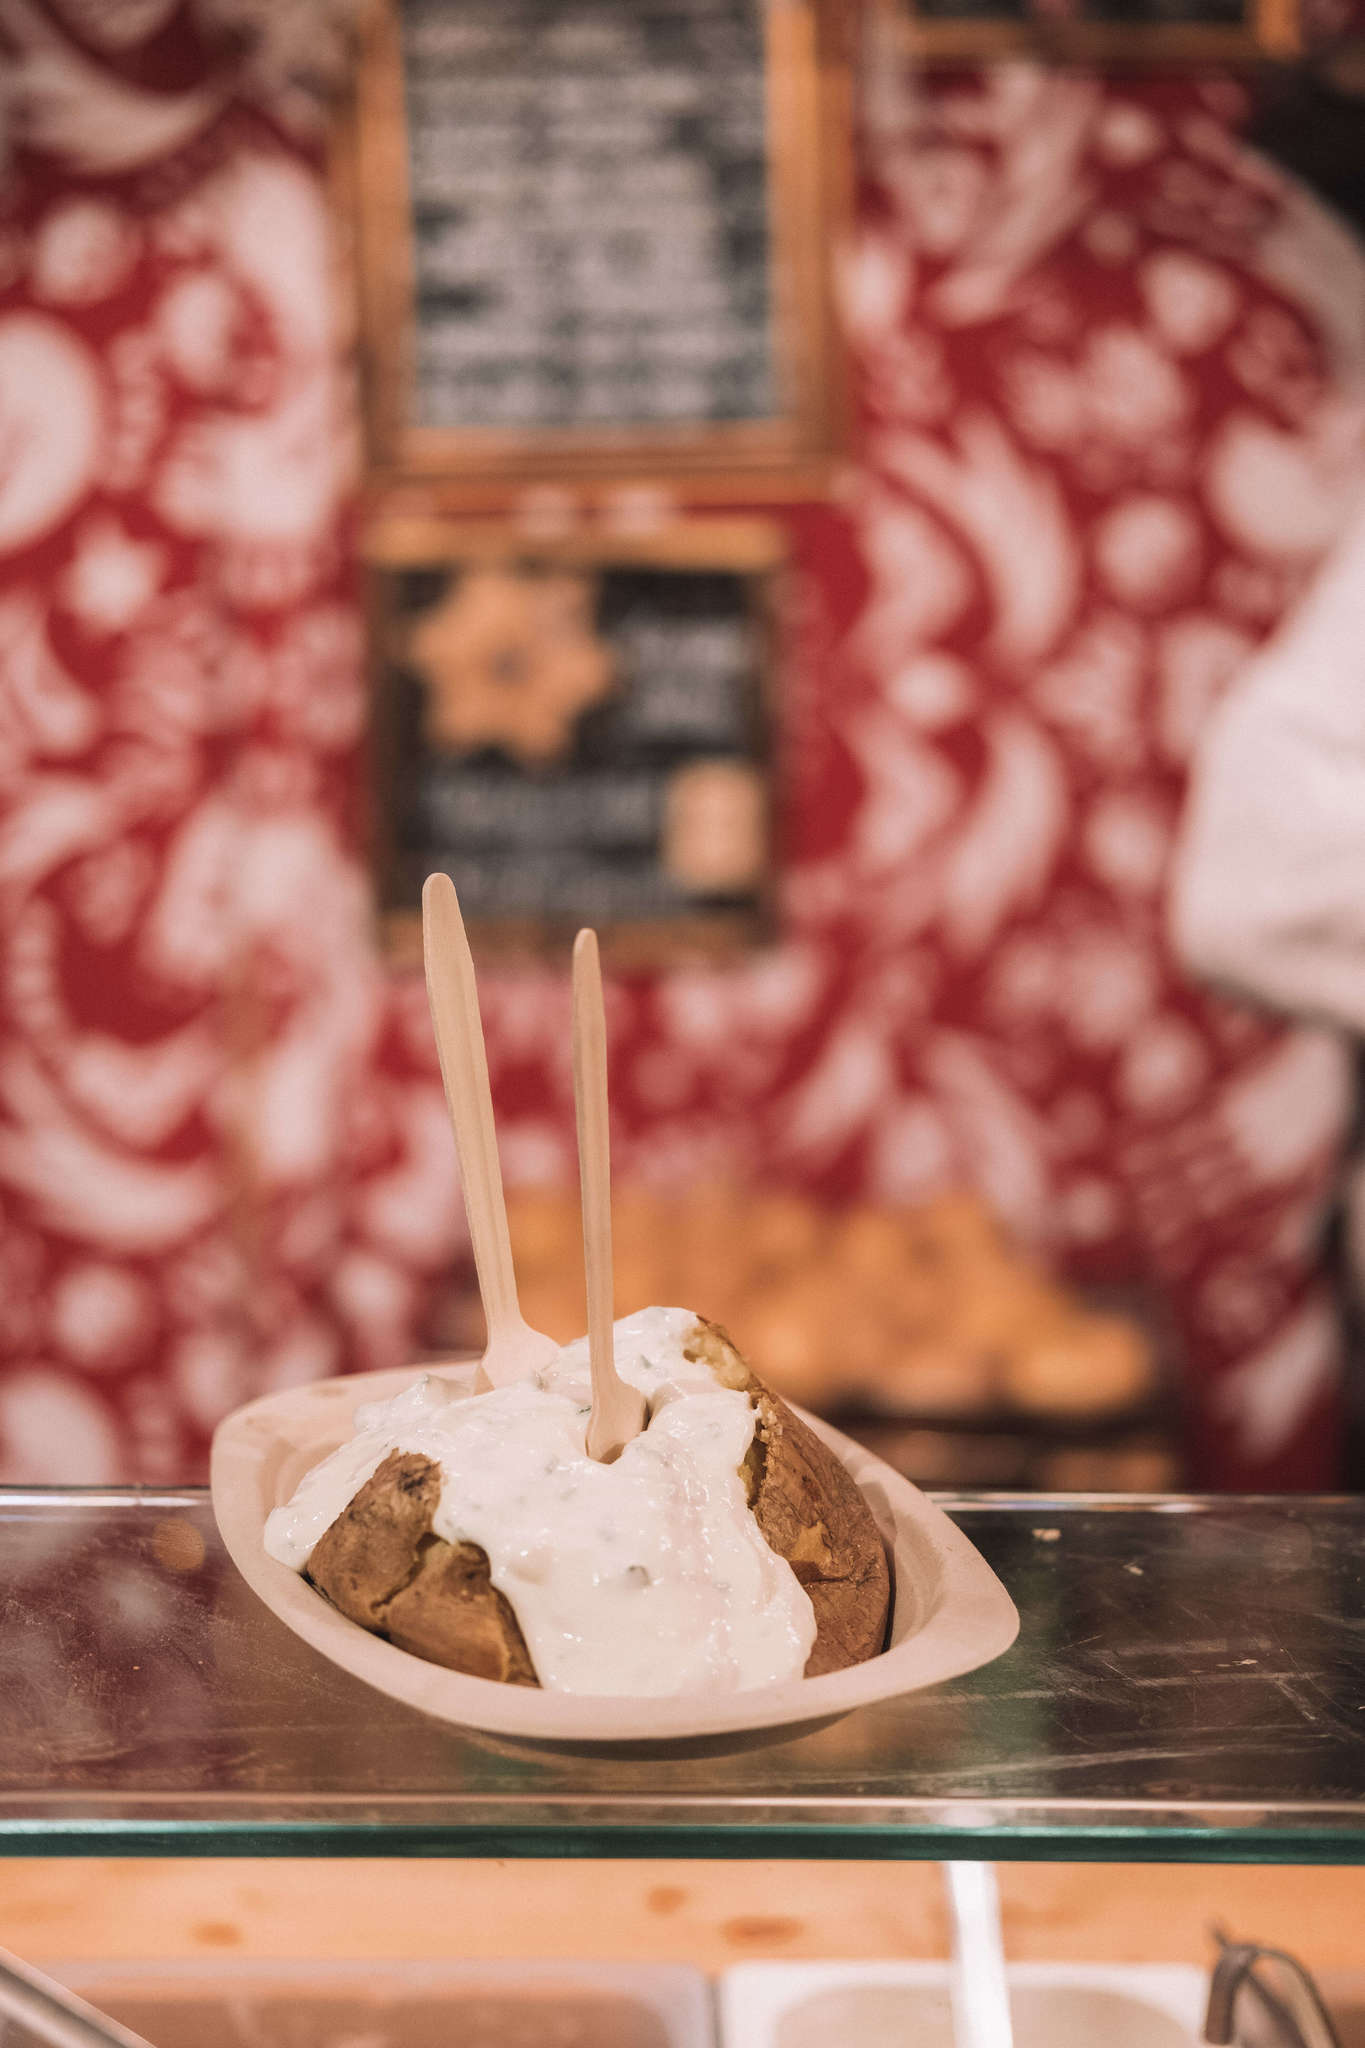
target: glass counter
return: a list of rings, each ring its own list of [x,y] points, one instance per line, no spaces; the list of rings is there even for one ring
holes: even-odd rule
[[[969,1677],[856,1714],[799,1740],[716,1759],[621,1761],[544,1755],[438,1725],[359,1685],[295,1639],[248,1591],[223,1553],[203,1490],[0,1490],[0,1854],[879,1857],[1365,1862],[1365,1499],[939,1496],[1011,1590],[1023,1618],[1016,1647]]]

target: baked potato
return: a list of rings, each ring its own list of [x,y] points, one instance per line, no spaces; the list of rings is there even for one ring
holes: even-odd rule
[[[312,1584],[348,1618],[426,1660],[476,1677],[532,1686],[540,1683],[512,1606],[491,1581],[487,1554],[476,1544],[439,1539],[431,1529],[442,1485],[439,1466],[424,1455],[393,1451],[314,1546],[305,1569]],[[749,1506],[770,1548],[787,1561],[813,1604],[817,1630],[804,1675],[815,1676],[865,1661],[884,1648],[890,1605],[890,1575],[881,1537],[867,1503],[843,1465],[796,1415],[755,1376],[719,1326],[699,1320],[684,1354],[709,1366],[720,1386],[748,1393],[758,1416],[754,1436],[741,1469]]]

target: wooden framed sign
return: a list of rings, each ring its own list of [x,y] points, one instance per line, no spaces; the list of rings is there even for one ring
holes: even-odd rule
[[[883,0],[902,29],[905,45],[921,61],[961,62],[1012,54],[1048,54],[1064,61],[1237,65],[1292,58],[1301,47],[1297,0]]]
[[[831,243],[847,204],[849,71],[842,0],[372,0],[356,83],[353,201],[358,247],[367,410],[376,468],[389,476],[533,480],[607,473],[671,478],[808,469],[836,451],[844,414],[828,284]]]
[[[405,958],[420,948],[420,890],[427,873],[443,869],[455,880],[467,921],[483,942],[523,949],[558,944],[592,923],[618,961],[711,953],[758,940],[770,929],[770,743],[767,698],[773,583],[781,562],[781,530],[760,519],[697,521],[638,542],[598,538],[529,545],[500,525],[395,520],[374,529],[370,567],[376,664],[375,766],[379,896],[392,949]]]

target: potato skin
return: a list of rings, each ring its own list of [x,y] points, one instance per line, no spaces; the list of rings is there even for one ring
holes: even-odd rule
[[[307,1577],[346,1617],[430,1662],[473,1676],[533,1686],[539,1683],[513,1608],[491,1583],[487,1556],[481,1547],[465,1542],[453,1545],[430,1533],[440,1493],[440,1469],[435,1462],[416,1454],[393,1452],[315,1545],[307,1564]]]
[[[473,1676],[532,1686],[539,1682],[513,1608],[491,1582],[487,1554],[473,1543],[450,1544],[431,1533],[441,1487],[436,1462],[416,1454],[393,1452],[320,1539],[308,1559],[307,1578],[349,1619],[433,1663]],[[805,1668],[806,1677],[842,1669],[878,1654],[885,1644],[890,1602],[889,1570],[880,1534],[859,1488],[833,1453],[752,1373],[720,1326],[700,1321],[686,1352],[710,1365],[720,1384],[749,1393],[758,1414],[755,1437],[742,1469],[751,1509],[772,1550],[788,1561],[814,1607],[818,1635]]]
[[[885,1645],[890,1613],[890,1575],[884,1544],[869,1507],[855,1481],[832,1451],[752,1372],[720,1325],[699,1321],[697,1335],[688,1343],[687,1354],[709,1362],[720,1383],[749,1393],[757,1411],[756,1435],[743,1468],[752,1511],[770,1547],[788,1562],[813,1603],[818,1633],[803,1674],[809,1678],[846,1668],[879,1654]]]

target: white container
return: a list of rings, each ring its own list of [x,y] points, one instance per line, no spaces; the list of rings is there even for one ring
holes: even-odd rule
[[[44,1964],[50,1975],[160,2048],[716,2048],[710,1986],[701,1973],[681,1966],[567,1962],[195,1960],[175,1962]],[[0,2021],[0,2048],[31,2048],[32,2035]]]
[[[750,1964],[726,1972],[719,1985],[721,2048],[858,2048],[954,2048],[949,1965],[927,1962]],[[1015,2048],[1190,2048],[1200,2040],[1207,1992],[1207,1977],[1195,1967],[1155,1965],[1074,1965],[1039,1963],[1008,1967]]]
[[[435,1718],[524,1742],[573,1752],[687,1754],[789,1739],[864,1706],[962,1675],[994,1659],[1013,1644],[1020,1620],[1008,1593],[972,1543],[926,1495],[864,1448],[797,1408],[859,1484],[887,1544],[892,1574],[892,1614],[889,1643],[883,1653],[851,1668],[723,1696],[635,1699],[567,1694],[470,1677],[416,1657],[347,1620],[300,1576],[267,1554],[262,1536],[269,1511],[289,1497],[306,1471],[350,1437],[357,1404],[391,1398],[413,1382],[412,1367],[318,1382],[258,1399],[220,1423],[212,1444],[211,1501],[224,1546],[248,1585],[285,1625],[347,1673]],[[428,1368],[467,1387],[473,1367]]]

